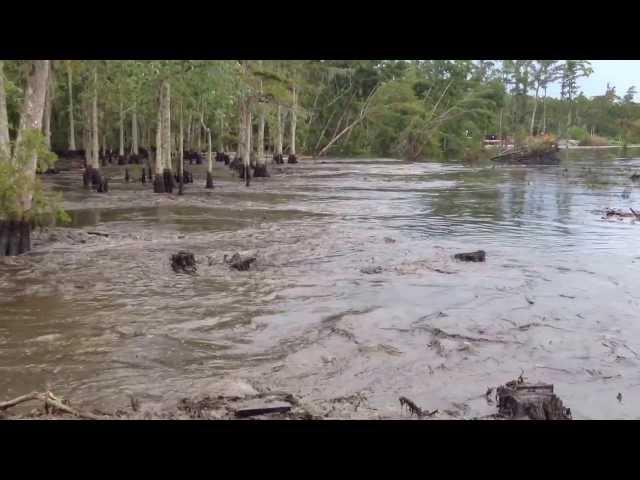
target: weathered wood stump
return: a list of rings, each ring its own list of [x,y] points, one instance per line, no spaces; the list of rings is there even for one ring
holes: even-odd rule
[[[456,260],[470,262],[485,262],[486,252],[483,250],[479,250],[479,251],[455,254],[454,257]]]
[[[176,254],[172,255],[171,260],[171,264],[174,272],[179,273],[195,273],[197,269],[194,254],[189,252],[181,251]]]
[[[274,163],[278,164],[282,164],[284,163],[283,156],[282,154],[275,154],[274,153],[273,158]]]
[[[130,180],[129,172],[127,168],[125,168],[125,175],[124,180],[127,184]]]
[[[166,193],[172,193],[175,186],[173,176],[170,169],[165,168],[163,171],[163,176],[164,188]]]
[[[267,165],[266,164],[262,164],[262,165],[257,164],[254,170],[253,175],[255,177],[270,177],[270,175],[267,169]]]
[[[102,175],[99,170],[94,168],[90,166],[87,166],[83,174],[83,183],[85,188],[96,187],[96,191],[99,193],[104,193],[108,192],[108,182],[107,178]]]
[[[208,171],[207,173],[206,182],[206,188],[209,189],[213,189],[214,187],[213,182],[212,173]]]
[[[141,182],[142,184],[146,184],[146,170],[144,168],[142,169]]]
[[[230,259],[227,259],[227,255],[224,256],[225,263],[229,264],[230,268],[235,269],[241,271],[245,271],[249,270],[252,263],[256,261],[256,257],[249,257],[243,258],[239,253],[235,253]]]
[[[288,156],[287,163],[290,164],[294,164],[298,163],[297,157],[295,154],[291,154]]]
[[[240,165],[243,165],[243,161],[241,157],[236,156],[228,165],[230,169],[237,170],[239,169]]]
[[[562,402],[554,393],[554,388],[552,384],[542,384],[544,383],[532,384],[519,380],[515,380],[497,388],[498,403],[498,407],[500,415],[513,419],[552,420],[569,420],[572,418],[570,409],[564,407]]]

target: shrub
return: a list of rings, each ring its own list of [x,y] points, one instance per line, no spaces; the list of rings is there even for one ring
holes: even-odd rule
[[[605,146],[609,145],[609,139],[595,135],[591,135],[579,142],[579,146]]]

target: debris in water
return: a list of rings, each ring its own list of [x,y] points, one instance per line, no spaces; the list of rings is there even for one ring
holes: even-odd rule
[[[269,414],[276,413],[286,413],[290,411],[292,407],[288,404],[283,403],[275,406],[267,406],[251,408],[242,408],[235,411],[235,416],[239,418],[244,418],[249,417]]]
[[[361,273],[368,274],[375,274],[382,273],[382,268],[383,267],[379,266],[372,267],[374,266],[370,267],[366,267],[361,269]]]
[[[622,394],[620,392],[616,395],[618,396],[616,397],[619,402],[621,403],[622,401]]]
[[[173,269],[176,273],[180,272],[189,273],[194,273],[197,269],[194,254],[189,252],[181,251],[176,254],[172,255],[171,260],[171,264]]]
[[[424,411],[419,407],[412,401],[406,397],[402,396],[399,399],[401,405],[401,409],[405,406],[411,415],[415,415],[420,418],[425,417],[430,417],[438,413],[438,409],[431,411],[433,412]]]
[[[230,268],[232,268],[241,271],[248,271],[252,263],[256,261],[256,257],[252,257],[242,258],[239,253],[235,253],[229,260],[225,254],[223,259],[225,263],[229,264]]]
[[[385,237],[384,239],[385,243],[396,243],[396,240],[390,237]]]
[[[571,412],[569,408],[564,407],[562,402],[554,393],[554,386],[550,384],[539,383],[533,384],[525,382],[522,375],[517,379],[497,388],[499,415],[512,419],[551,420],[571,420]]]
[[[469,262],[485,262],[486,252],[483,250],[479,250],[474,252],[460,253],[454,255],[454,258],[457,260]]]
[[[533,305],[535,302],[526,296],[525,297],[526,301],[531,305]]]

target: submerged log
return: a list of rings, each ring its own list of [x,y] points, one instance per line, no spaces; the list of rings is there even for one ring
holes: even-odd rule
[[[469,262],[485,262],[486,252],[483,250],[479,250],[479,251],[455,254],[454,257],[457,260]]]
[[[509,382],[503,386],[497,388],[498,406],[500,415],[513,419],[550,420],[569,420],[572,418],[570,409],[564,407],[562,402],[554,393],[554,388],[552,384],[542,384],[544,383],[533,384],[527,383],[520,377],[520,379]]]
[[[171,259],[171,263],[173,270],[177,273],[181,272],[184,273],[195,273],[197,269],[194,254],[189,252],[181,251],[176,254],[172,255]]]

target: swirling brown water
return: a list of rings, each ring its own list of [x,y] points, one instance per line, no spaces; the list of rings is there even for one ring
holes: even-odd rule
[[[30,255],[0,260],[0,400],[45,387],[80,402],[108,409],[126,405],[129,392],[148,402],[170,403],[183,396],[213,394],[219,379],[242,379],[254,384],[292,392],[311,404],[322,404],[361,392],[368,400],[359,410],[344,408],[328,415],[340,418],[394,418],[400,415],[398,396],[407,396],[425,408],[441,410],[440,418],[476,416],[496,412],[483,396],[487,387],[499,385],[524,372],[529,379],[551,382],[576,418],[640,418],[640,324],[637,320],[640,224],[601,220],[603,208],[638,206],[639,196],[628,177],[640,164],[640,160],[615,160],[580,151],[557,167],[500,167],[388,160],[308,160],[268,179],[256,179],[248,190],[237,179],[218,179],[215,190],[206,192],[201,169],[184,197],[155,196],[148,185],[123,184],[115,168],[108,196],[83,192],[78,172],[45,177],[47,185],[63,192],[74,222],[70,229],[108,232],[109,237],[92,236],[85,243],[71,242],[57,229],[58,241],[38,243]],[[194,252],[199,263],[196,276],[174,274],[168,258],[180,248]],[[258,252],[257,268],[248,272],[232,272],[222,261],[223,254]],[[487,263],[463,264],[452,261],[453,252],[486,249]],[[382,273],[364,274],[361,268],[382,266]],[[436,328],[454,336],[436,336]]]

